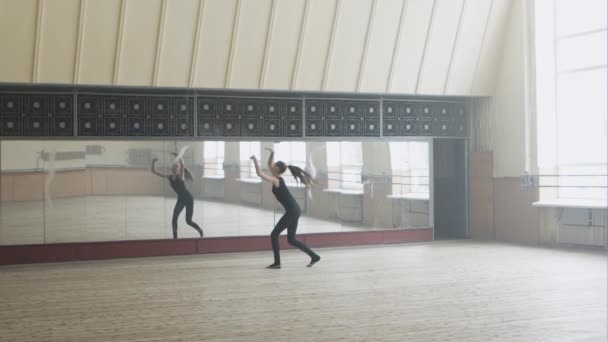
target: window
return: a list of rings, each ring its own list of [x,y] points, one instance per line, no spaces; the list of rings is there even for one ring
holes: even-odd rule
[[[429,170],[428,147],[427,142],[389,142],[392,179],[392,195],[404,195],[410,193],[420,193],[429,194]]]
[[[337,188],[341,189],[356,190],[360,190],[363,188],[361,176],[363,164],[362,151],[362,142],[326,142],[327,154],[328,178],[328,188],[333,189]]]
[[[240,167],[240,178],[244,179],[251,178],[257,178],[254,162],[250,160],[251,155],[255,155],[259,162],[261,153],[260,146],[260,141],[245,141],[239,143]]]
[[[306,165],[306,142],[293,142],[287,142],[275,143],[274,146],[275,153],[274,160],[277,161],[282,161],[288,165],[293,165],[305,169]],[[295,178],[289,173],[289,170],[287,170],[288,177],[284,177],[285,182],[288,183],[295,184],[296,182]]]
[[[541,185],[559,186],[557,192],[558,198],[606,199],[606,191],[607,157],[607,120],[608,112],[606,104],[607,84],[607,0],[588,0],[582,1],[560,0],[535,1],[536,86],[538,167],[541,175],[554,175],[540,178]]]
[[[223,166],[224,162],[225,148],[224,150],[225,145],[223,141],[204,141],[203,144],[203,167],[204,171],[202,175],[210,177],[224,177],[224,170]]]

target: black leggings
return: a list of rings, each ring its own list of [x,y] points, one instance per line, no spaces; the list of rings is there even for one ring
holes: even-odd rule
[[[177,234],[178,218],[180,214],[184,207],[186,207],[186,220],[187,224],[194,228],[203,237],[203,232],[201,228],[192,219],[194,202],[192,197],[186,198],[178,197],[174,210],[173,215],[172,222],[173,234],[173,238],[177,238]]]
[[[277,223],[274,229],[271,234],[271,238],[272,246],[274,257],[274,264],[280,264],[280,249],[279,242],[278,238],[282,231],[288,228],[288,243],[298,248],[307,254],[313,259],[316,255],[312,250],[303,243],[295,238],[299,217],[299,215],[294,213],[286,212]]]

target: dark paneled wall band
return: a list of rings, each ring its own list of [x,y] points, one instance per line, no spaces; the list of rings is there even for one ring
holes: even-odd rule
[[[194,96],[169,96],[111,95],[77,94],[78,108],[78,136],[109,137],[190,137],[194,136]]]
[[[97,88],[86,86],[42,86],[0,85],[0,137],[114,137],[170,137],[174,138],[251,137],[290,138],[305,137],[376,137],[425,136],[468,137],[468,97],[399,96],[391,95],[349,94],[248,91],[111,87]]]
[[[0,93],[0,122],[1,124],[0,135],[9,137],[28,136],[74,136],[74,131],[73,125],[74,119],[74,96],[70,93],[42,93],[34,94]]]
[[[463,137],[467,136],[467,117],[466,113],[467,109],[466,103],[460,102],[426,102],[398,101],[391,100],[383,102],[383,121],[384,125],[383,136],[440,136]]]
[[[197,106],[198,136],[207,137],[212,137],[216,136],[225,137],[302,137],[302,98],[278,98],[274,99],[249,97],[232,97],[206,96],[196,96]]]
[[[381,104],[381,100],[344,100],[322,99],[311,99],[306,101],[306,127],[305,131],[307,136],[334,137],[346,136],[347,137],[359,137],[364,136],[379,137],[381,124],[380,119],[381,112],[380,108]]]

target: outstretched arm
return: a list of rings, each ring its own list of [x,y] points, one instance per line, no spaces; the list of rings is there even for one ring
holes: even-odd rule
[[[253,160],[255,167],[257,175],[263,179],[271,183],[276,187],[280,186],[279,185],[279,181],[276,177],[268,175],[262,172],[256,157],[252,154],[251,159]]]
[[[164,178],[168,177],[168,175],[160,172],[156,170],[156,165],[155,165],[158,160],[158,158],[154,158],[152,162],[151,168],[151,172],[156,175]]]
[[[188,181],[192,181],[191,172],[184,167],[183,158],[179,157],[180,158],[176,158],[176,159],[180,166],[181,173],[179,176],[183,181],[190,180]],[[172,155],[176,157],[180,156],[181,153],[179,154],[175,152],[171,152],[171,156]]]
[[[181,172],[180,176],[183,181],[187,180],[186,179],[185,175],[187,171],[186,170],[184,166],[183,160],[180,157],[179,159],[179,163]]]
[[[271,169],[273,164],[274,164],[274,149],[272,148],[266,148],[270,153],[269,158],[267,164],[268,162],[268,168]]]

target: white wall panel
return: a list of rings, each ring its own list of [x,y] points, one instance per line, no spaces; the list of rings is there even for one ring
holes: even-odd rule
[[[504,47],[499,51],[498,70],[494,93],[495,103],[495,113],[493,126],[494,142],[494,177],[516,177],[522,174],[526,167],[526,139],[525,98],[524,37],[523,25],[524,21],[522,7],[525,0],[516,0],[511,9],[511,13],[504,37]]]

